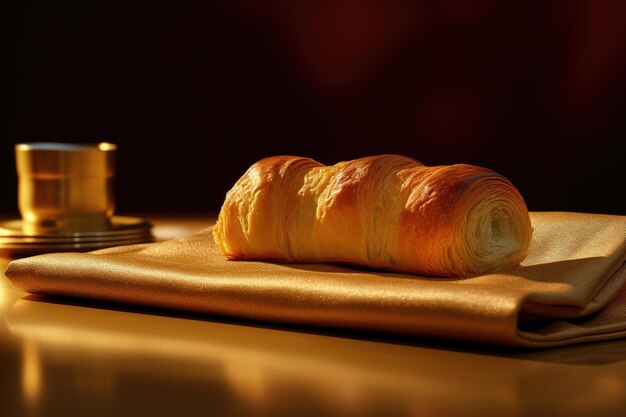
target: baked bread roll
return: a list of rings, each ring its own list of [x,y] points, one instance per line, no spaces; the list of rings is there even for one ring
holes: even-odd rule
[[[380,155],[342,162],[332,166],[325,166],[309,158],[290,156],[276,156],[261,160],[252,165],[227,194],[213,232],[214,238],[221,252],[230,259],[266,260],[303,263],[338,262],[420,275],[459,277],[486,273],[514,266],[524,259],[530,246],[532,232],[528,210],[520,193],[506,178],[488,169],[464,164],[427,167],[412,159],[396,155]]]

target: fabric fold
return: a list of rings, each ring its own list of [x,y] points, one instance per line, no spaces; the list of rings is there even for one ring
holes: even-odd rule
[[[554,212],[531,213],[534,234],[529,256],[519,267],[496,273],[461,279],[422,277],[325,264],[285,264],[226,260],[218,251],[213,241],[210,228],[186,238],[164,242],[120,247],[87,253],[48,254],[13,261],[5,273],[15,287],[30,293],[76,297],[227,316],[258,321],[350,329],[512,346],[547,347],[626,336],[626,216]]]

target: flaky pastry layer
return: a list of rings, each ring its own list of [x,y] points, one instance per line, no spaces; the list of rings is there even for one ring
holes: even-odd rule
[[[512,267],[524,259],[529,249],[532,232],[528,210],[520,193],[505,177],[485,168],[463,164],[427,167],[412,159],[396,155],[381,155],[341,162],[332,166],[326,166],[308,158],[293,156],[276,156],[261,160],[252,165],[227,194],[213,232],[214,238],[223,254],[232,259],[248,259],[303,263],[336,262],[422,275],[459,277],[480,274]]]

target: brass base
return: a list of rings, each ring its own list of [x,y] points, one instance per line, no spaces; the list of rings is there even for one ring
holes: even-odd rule
[[[151,231],[152,224],[144,219],[131,217],[113,216],[110,220],[110,227],[105,230],[84,232],[34,232],[25,228],[23,220],[13,220],[0,223],[0,254],[5,256],[14,257],[28,256],[52,252],[63,252],[90,251],[115,246],[150,242],[154,241]]]

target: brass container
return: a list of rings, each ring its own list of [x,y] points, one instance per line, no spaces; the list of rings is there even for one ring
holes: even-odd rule
[[[88,144],[43,143],[22,143],[15,146],[16,165],[18,177],[18,206],[22,216],[24,233],[80,232],[103,231],[110,229],[114,208],[114,189],[113,185],[116,145],[108,143]]]

